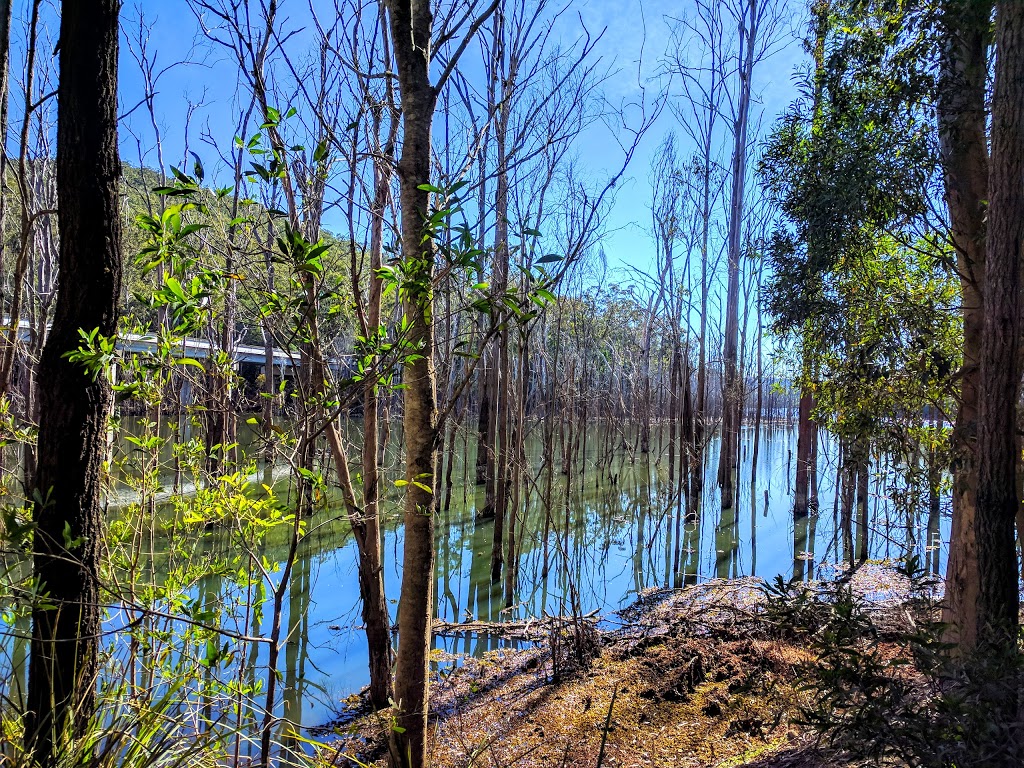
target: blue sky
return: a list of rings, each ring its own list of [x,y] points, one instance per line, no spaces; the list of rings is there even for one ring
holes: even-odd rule
[[[213,139],[221,150],[228,150],[236,128],[236,66],[223,50],[213,49],[202,37],[196,17],[184,0],[126,0],[122,13],[121,113],[130,113],[122,123],[122,152],[125,162],[138,163],[140,144],[146,166],[158,165],[148,114],[138,103],[142,93],[142,75],[131,49],[138,51],[139,15],[150,27],[148,38],[149,53],[158,72],[156,114],[163,138],[164,164],[180,164],[186,147],[200,154],[209,168],[216,167],[216,150],[208,142]],[[657,79],[669,41],[671,20],[694,12],[690,4],[657,0],[574,0],[562,16],[556,33],[564,42],[575,40],[585,27],[593,35],[604,33],[594,53],[615,71],[604,87],[610,105],[635,101],[644,87],[649,104],[663,83]],[[616,194],[603,245],[613,278],[625,277],[624,264],[646,267],[653,259],[653,245],[649,233],[651,187],[647,179],[653,155],[667,131],[677,129],[672,113],[666,109],[643,139]],[[777,54],[759,66],[754,85],[758,101],[754,114],[764,131],[795,96],[794,73],[806,58],[798,40],[804,3],[792,2],[793,35]],[[593,179],[599,180],[618,168],[622,157],[615,135],[604,125],[591,128],[578,140],[578,157]],[[281,0],[281,17],[290,29],[305,29],[288,44],[301,46],[304,37],[312,40],[308,0]],[[27,18],[27,1],[19,0],[15,13]],[[326,14],[327,0],[313,0],[319,15]],[[184,123],[190,101],[195,106],[187,132]],[[24,46],[15,42],[15,65]],[[49,6],[49,23],[53,25],[53,6]],[[18,81],[13,86],[16,101]]]
[[[644,2],[617,3],[606,0],[591,1],[576,5],[586,24],[592,28],[607,28],[602,54],[616,59],[618,72],[611,84],[609,98],[627,98],[637,93],[639,82],[646,82],[651,92],[658,87],[657,75],[663,68],[663,59],[670,40],[670,28],[676,18],[694,12],[690,4],[648,0]],[[621,265],[628,264],[644,267],[652,262],[654,247],[650,234],[650,211],[651,193],[648,173],[657,148],[669,130],[681,134],[672,113],[666,109],[644,138],[618,194],[604,243],[610,267],[621,275]],[[804,65],[806,58],[800,39],[804,4],[791,1],[793,33],[774,55],[759,65],[755,77],[754,91],[758,101],[753,110],[754,121],[760,121],[762,132],[768,129],[780,113],[785,110],[797,95],[794,79],[796,71]],[[586,137],[582,149],[599,164],[602,157],[607,157],[608,136],[596,132]],[[693,149],[681,135],[683,155]],[[678,90],[669,84],[670,98],[678,99]]]

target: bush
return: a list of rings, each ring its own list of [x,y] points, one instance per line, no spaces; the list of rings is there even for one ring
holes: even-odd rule
[[[856,594],[845,579],[812,587],[779,581],[764,588],[769,599],[764,611],[772,626],[793,639],[804,638],[814,658],[799,670],[810,703],[801,709],[802,723],[817,732],[819,745],[843,752],[850,760],[873,765],[899,765],[944,768],[1021,765],[1021,729],[1019,720],[1007,723],[996,716],[992,703],[1017,692],[1021,678],[1020,658],[999,660],[977,655],[967,659],[955,659],[943,639],[946,627],[938,621],[938,604],[927,596],[934,590],[928,578],[912,560],[903,571],[910,581],[910,599],[896,608],[882,609]]]

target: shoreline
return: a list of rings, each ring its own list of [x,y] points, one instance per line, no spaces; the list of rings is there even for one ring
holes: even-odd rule
[[[480,658],[434,652],[434,661],[453,664],[432,678],[430,729],[435,768],[466,766],[597,766],[628,768],[647,766],[785,768],[839,766],[838,756],[815,749],[811,734],[799,725],[801,707],[809,703],[798,674],[799,666],[814,661],[806,645],[780,635],[763,612],[769,595],[761,579],[714,580],[678,589],[653,589],[599,623],[593,617],[546,619],[547,638],[535,632],[533,649],[492,651]],[[386,756],[388,712],[371,713],[357,706],[317,732],[326,742],[323,756],[337,766],[382,765]],[[868,564],[848,576],[851,589],[874,611],[895,614],[910,598],[907,579],[885,564]]]

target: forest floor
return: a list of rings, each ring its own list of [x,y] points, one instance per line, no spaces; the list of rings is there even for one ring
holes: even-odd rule
[[[813,734],[799,725],[800,712],[811,693],[801,686],[800,666],[815,661],[805,644],[780,638],[761,609],[767,597],[757,580],[715,581],[679,590],[653,590],[616,616],[618,626],[584,624],[579,630],[580,644],[575,643],[573,627],[529,650],[493,652],[482,658],[435,658],[446,671],[432,684],[431,729],[433,764],[439,768],[529,768],[533,766],[620,768],[734,768],[820,768],[850,765],[841,756],[817,747]],[[379,714],[356,717],[334,731],[338,737],[324,756],[337,766],[384,765],[388,717]],[[860,569],[850,585],[881,610],[897,610],[905,596],[905,585],[897,573],[880,565]],[[580,646],[583,663],[573,653]]]

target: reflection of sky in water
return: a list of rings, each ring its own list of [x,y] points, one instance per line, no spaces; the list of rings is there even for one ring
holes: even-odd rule
[[[755,575],[770,579],[777,574],[813,577],[823,565],[844,559],[843,536],[838,531],[835,481],[836,446],[825,438],[820,451],[819,514],[793,524],[791,486],[796,441],[793,429],[764,429],[761,435],[756,489],[750,489],[752,431],[744,431],[735,509],[721,511],[715,482],[718,446],[713,442],[708,451],[704,499],[698,524],[688,525],[667,487],[667,464],[619,449],[609,470],[593,468],[599,441],[593,433],[586,473],[572,477],[569,504],[565,501],[565,478],[556,476],[547,542],[544,546],[545,510],[536,494],[530,496],[526,519],[517,525],[521,550],[518,593],[512,609],[505,612],[502,586],[489,583],[492,523],[474,521],[476,503],[482,503],[483,490],[459,484],[464,468],[459,462],[450,510],[438,512],[435,598],[439,617],[448,620],[518,618],[570,612],[574,593],[583,612],[611,612],[633,601],[638,591],[707,579]],[[368,683],[366,643],[362,632],[354,547],[343,520],[324,525],[319,516],[312,521],[315,531],[301,546],[291,587],[285,599],[284,629],[289,635],[280,660],[286,717],[307,726],[323,725],[339,707],[339,701]],[[869,503],[869,551],[871,558],[902,557],[909,542],[929,567],[944,569],[945,547],[933,544],[948,541],[948,515],[929,521],[926,497],[915,503],[922,516],[911,520],[892,501],[896,487],[891,467],[873,480]],[[384,540],[385,582],[393,614],[399,592],[402,531],[389,524]],[[499,647],[491,637],[438,638],[437,644],[445,650],[476,654]],[[0,642],[0,668],[23,656],[22,644],[9,638]],[[398,496],[389,489],[388,515],[398,515]],[[284,549],[271,546],[266,553],[271,559],[284,557]],[[260,647],[261,664],[266,662],[266,645]],[[264,618],[264,633],[270,630],[270,615]],[[679,575],[673,572],[678,547]],[[854,526],[854,547],[861,546]]]

